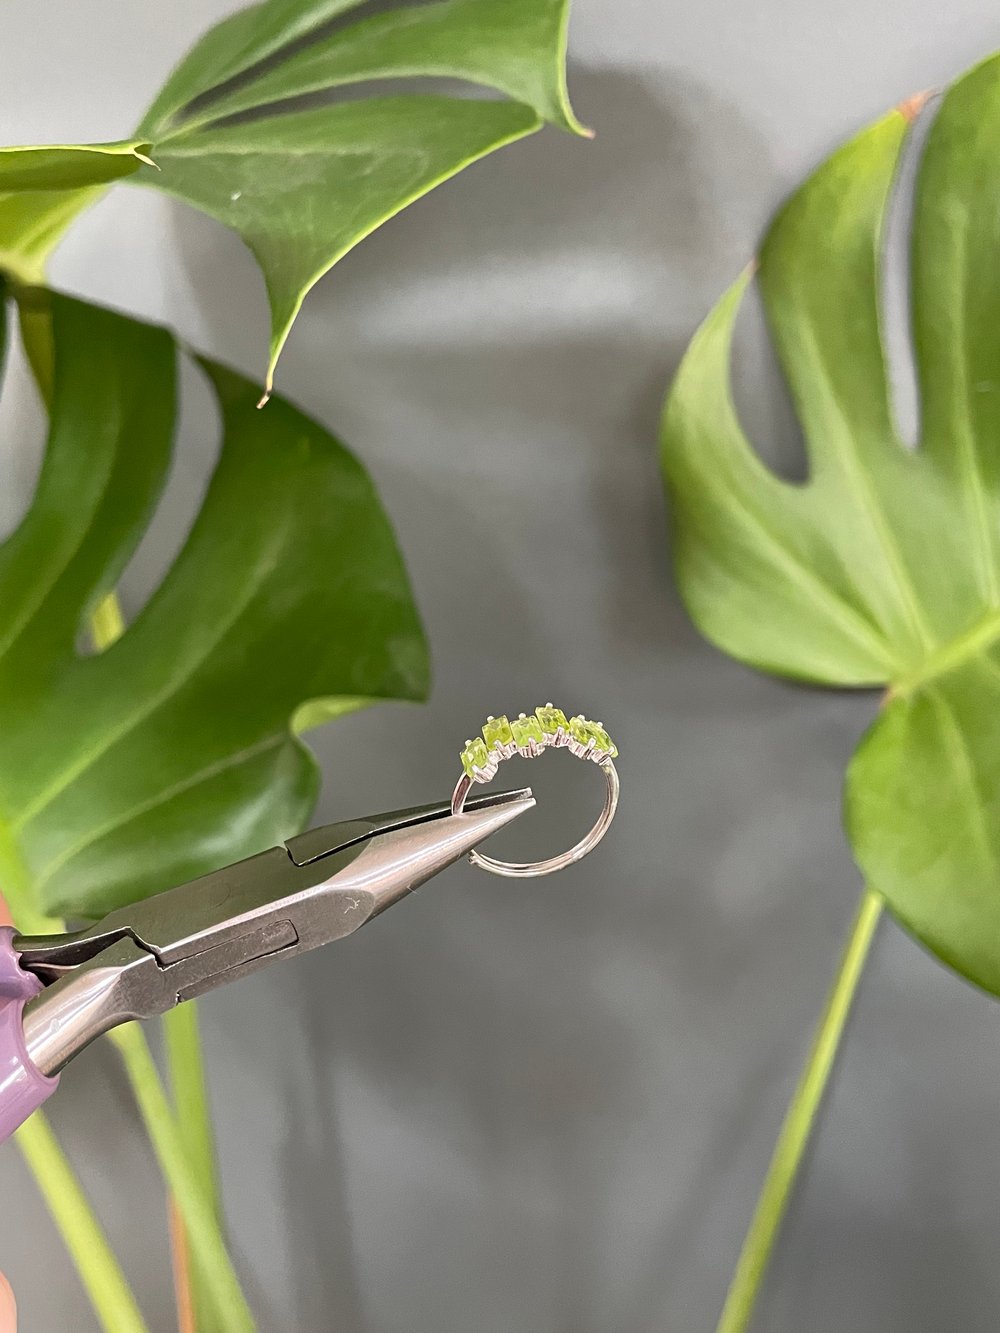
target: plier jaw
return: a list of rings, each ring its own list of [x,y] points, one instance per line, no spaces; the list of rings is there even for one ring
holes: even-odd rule
[[[487,795],[454,816],[448,803],[397,811],[312,829],[279,846],[129,907],[118,909],[80,932],[52,937],[13,936],[21,967],[42,982],[43,991],[24,1005],[23,1040],[33,1066],[44,1075],[53,1075],[98,1036],[125,1021],[148,1018],[271,963],[346,937],[535,805],[527,789]]]

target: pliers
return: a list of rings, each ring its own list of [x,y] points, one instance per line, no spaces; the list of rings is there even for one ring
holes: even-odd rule
[[[398,811],[317,827],[266,851],[128,907],[118,908],[85,929],[61,935],[28,937],[0,927],[0,1143],[56,1090],[62,1068],[99,1035],[130,1020],[146,1019],[266,965],[346,937],[535,805],[530,789],[485,795],[454,816],[448,803]]]

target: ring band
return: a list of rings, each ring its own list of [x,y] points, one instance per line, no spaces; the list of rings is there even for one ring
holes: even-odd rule
[[[461,756],[464,771],[454,790],[451,806],[453,814],[460,814],[473,784],[489,782],[494,777],[501,762],[516,755],[526,758],[536,758],[550,748],[566,748],[577,757],[593,761],[603,770],[607,786],[603,808],[593,827],[569,850],[545,860],[521,863],[502,861],[473,850],[468,859],[479,868],[503,877],[535,877],[554,873],[582,859],[601,841],[613,819],[618,805],[620,782],[613,760],[619,752],[601,723],[593,723],[579,715],[567,721],[565,713],[549,704],[529,716],[523,714],[511,723],[505,716],[488,718],[481,737],[467,741]]]

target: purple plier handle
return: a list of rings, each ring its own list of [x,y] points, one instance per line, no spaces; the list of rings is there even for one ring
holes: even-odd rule
[[[21,968],[19,961],[20,955],[13,946],[14,928],[0,926],[0,1143],[4,1142],[57,1088],[60,1076],[48,1077],[39,1072],[32,1062],[26,1050],[22,1025],[22,1014],[26,1002],[36,996],[42,988],[42,983],[37,977]]]

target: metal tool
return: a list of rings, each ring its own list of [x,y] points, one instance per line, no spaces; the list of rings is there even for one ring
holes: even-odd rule
[[[118,909],[80,932],[31,938],[0,928],[0,1142],[54,1091],[62,1068],[99,1035],[126,1021],[149,1018],[261,967],[348,936],[535,805],[530,789],[486,795],[455,815],[447,802],[315,828],[271,849],[129,907]]]

